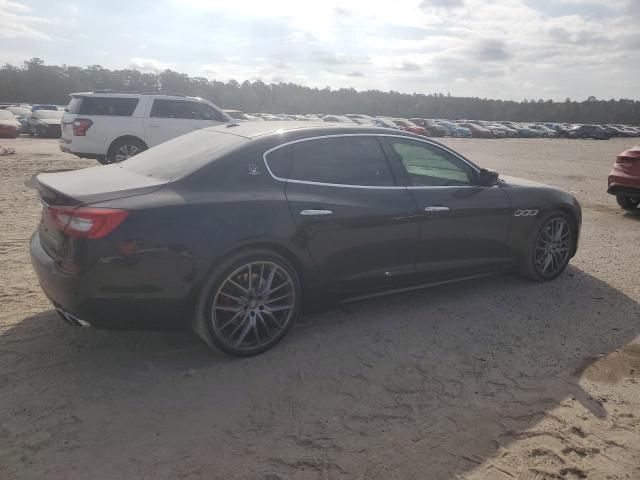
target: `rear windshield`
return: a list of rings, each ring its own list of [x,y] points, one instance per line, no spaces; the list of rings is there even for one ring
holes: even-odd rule
[[[38,118],[47,119],[51,119],[60,118],[64,115],[63,111],[41,110],[36,111],[38,112],[34,112],[34,116]]]
[[[141,153],[118,164],[122,168],[137,174],[170,181],[187,176],[211,162],[218,159],[247,142],[247,138],[219,131],[205,130],[198,130],[173,139]]]
[[[139,100],[138,98],[120,97],[98,97],[93,96],[89,97],[73,97],[66,109],[69,113],[85,115],[124,116],[131,116],[135,110]]]

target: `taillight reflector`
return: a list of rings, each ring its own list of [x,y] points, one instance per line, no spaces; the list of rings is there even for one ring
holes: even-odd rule
[[[88,129],[92,126],[93,122],[89,119],[75,119],[73,122],[73,132],[74,136],[85,136]]]
[[[49,207],[48,212],[57,227],[64,231],[64,233],[72,237],[79,238],[99,239],[104,237],[110,233],[122,223],[128,215],[129,212],[125,210],[115,209],[84,207]]]

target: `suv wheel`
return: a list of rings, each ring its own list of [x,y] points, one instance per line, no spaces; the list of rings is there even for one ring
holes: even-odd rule
[[[286,335],[299,314],[301,301],[301,290],[299,277],[295,269],[284,257],[267,250],[252,250],[233,256],[215,269],[201,293],[196,312],[195,329],[208,343],[216,346],[228,354],[239,356],[248,356],[262,353],[275,345]]]
[[[640,203],[640,197],[632,197],[624,195],[617,195],[616,198],[617,202],[621,208],[628,211],[632,211],[636,209]]]
[[[107,156],[107,163],[117,163],[125,160],[147,149],[147,146],[140,140],[133,138],[123,138],[113,143],[109,149]]]

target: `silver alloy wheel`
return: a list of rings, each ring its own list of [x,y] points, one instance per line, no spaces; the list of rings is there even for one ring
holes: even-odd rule
[[[116,152],[115,157],[115,162],[120,162],[125,160],[135,155],[140,152],[140,148],[135,145],[127,144],[123,144],[125,145],[120,146]]]
[[[296,304],[296,294],[293,280],[285,269],[275,263],[267,261],[260,261],[246,264],[236,269],[222,281],[214,297],[211,312],[212,327],[217,337],[231,349],[248,352],[256,350],[278,338],[281,332],[285,331],[291,321]]]
[[[535,247],[535,252],[534,256],[535,266],[538,272],[545,277],[549,277],[554,275],[564,268],[569,257],[572,244],[572,232],[570,224],[564,218],[558,217],[554,217],[545,224],[539,232]]]

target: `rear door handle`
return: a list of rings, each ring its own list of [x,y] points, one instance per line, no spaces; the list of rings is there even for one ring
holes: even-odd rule
[[[332,215],[333,211],[331,210],[315,209],[306,209],[301,211],[300,210],[300,215],[305,216],[321,216]]]
[[[446,212],[450,211],[450,208],[445,206],[426,206],[424,209],[425,212]]]

